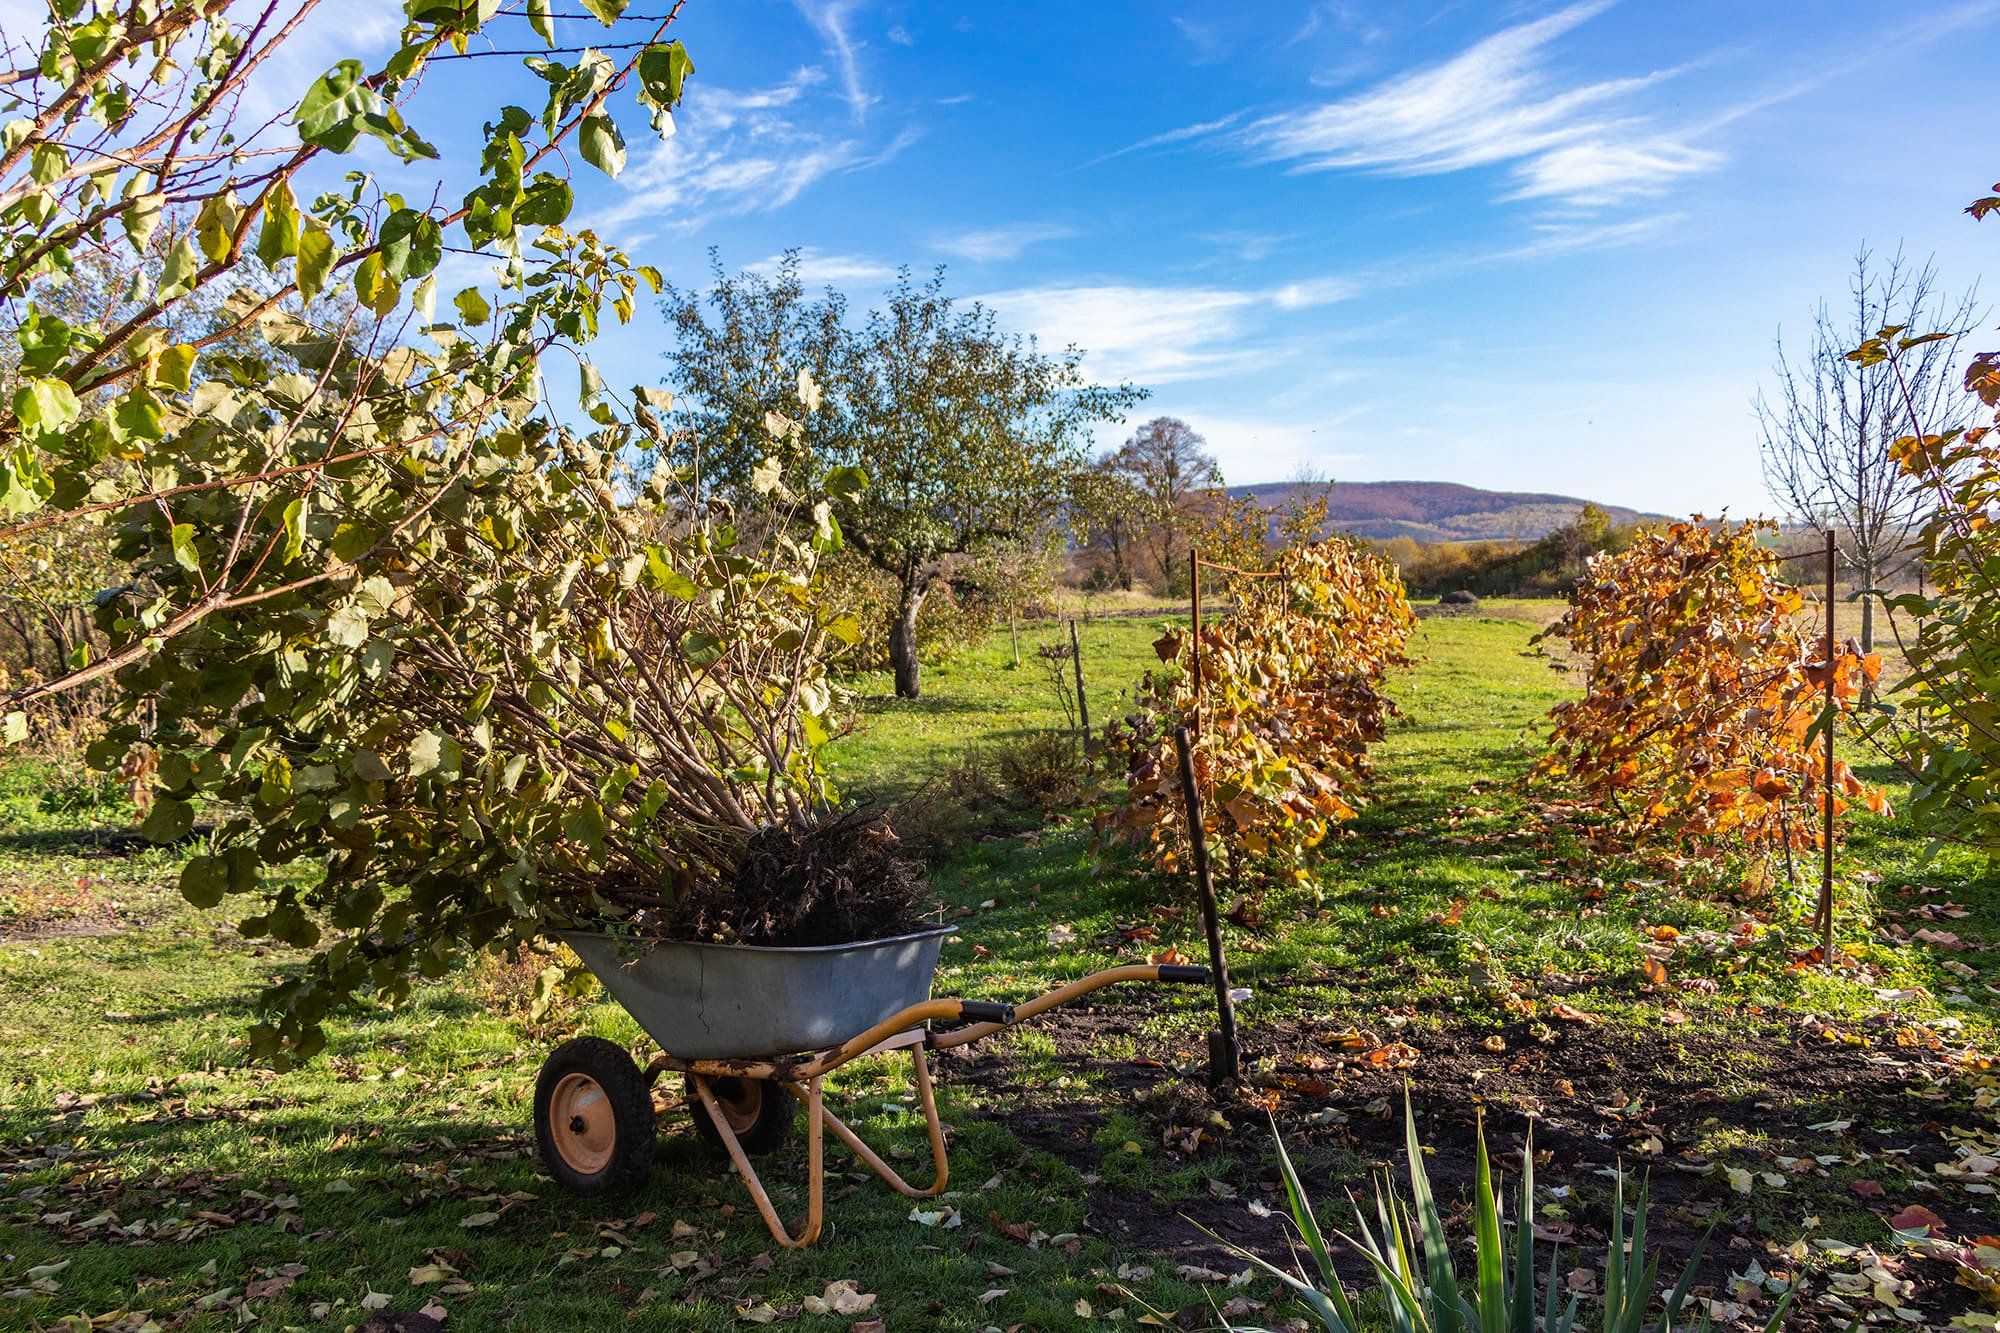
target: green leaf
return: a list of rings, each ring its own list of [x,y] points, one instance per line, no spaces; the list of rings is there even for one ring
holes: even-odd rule
[[[428,729],[421,732],[413,739],[408,748],[409,772],[411,777],[420,777],[435,771],[439,766],[443,738],[436,732]]]
[[[196,217],[195,232],[203,253],[213,262],[222,263],[228,259],[234,244],[236,230],[241,220],[241,209],[233,191],[226,190],[220,194],[210,197]]]
[[[74,392],[66,382],[53,379],[35,379],[21,386],[14,395],[13,406],[16,417],[27,432],[42,434],[58,434],[77,421],[81,413],[81,406]]]
[[[869,483],[869,476],[862,468],[853,466],[840,466],[829,470],[824,483],[824,490],[829,497],[838,500],[854,500],[864,492]]]
[[[191,857],[179,875],[178,888],[183,898],[195,907],[206,909],[216,907],[224,896],[229,883],[221,863],[216,857],[204,854]]]
[[[200,566],[194,543],[196,529],[192,523],[173,524],[170,530],[170,541],[175,563],[189,572],[199,572]]]
[[[342,648],[357,649],[367,642],[370,631],[370,620],[357,604],[349,602],[334,612],[327,620],[327,634],[329,641]]]
[[[650,45],[642,51],[637,63],[637,71],[640,81],[639,100],[654,109],[653,129],[664,132],[670,122],[668,112],[682,100],[685,79],[693,72],[693,64],[682,44],[678,41]]]
[[[137,252],[145,250],[159,223],[166,201],[165,193],[153,191],[132,195],[123,215],[123,223],[128,241]]]
[[[454,300],[455,307],[466,324],[473,326],[484,324],[491,317],[491,308],[481,292],[476,288],[466,288],[458,293]]]
[[[617,178],[625,162],[626,154],[624,142],[614,122],[601,112],[586,117],[579,128],[579,144],[585,160],[610,177]]]
[[[531,28],[552,48],[555,44],[555,39],[550,9],[549,0],[528,0],[527,13]]]
[[[162,299],[170,299],[185,294],[192,286],[200,267],[196,252],[184,235],[171,248],[162,267],[159,292]]]
[[[606,828],[604,809],[595,799],[584,798],[564,818],[564,831],[566,835],[584,843],[594,851],[602,849]]]
[[[288,503],[283,512],[283,526],[286,536],[283,559],[287,562],[294,560],[302,553],[306,535],[305,526],[305,503],[303,497],[296,497]]]
[[[297,282],[301,297],[310,303],[323,288],[335,256],[334,240],[329,231],[315,219],[307,219],[300,235],[297,248]]]
[[[16,710],[7,713],[0,720],[0,743],[12,745],[25,742],[30,734],[27,714],[23,711]]]
[[[351,767],[355,776],[365,782],[377,782],[389,780],[393,775],[387,764],[379,753],[371,749],[362,748],[354,751],[351,760]]]
[[[191,386],[192,369],[197,355],[196,349],[191,344],[176,344],[162,349],[149,360],[146,371],[146,380],[149,386],[180,392],[188,391]]]
[[[379,317],[385,318],[395,310],[401,298],[401,283],[388,270],[387,260],[378,252],[366,255],[356,269],[354,283],[356,297],[361,304]]]
[[[295,257],[299,253],[300,221],[294,197],[287,182],[280,180],[265,194],[262,223],[257,244],[258,259],[268,267],[274,267],[285,258]]]
[[[584,9],[596,17],[607,27],[613,26],[627,7],[628,0],[581,0]]]
[[[140,825],[140,834],[155,843],[174,843],[187,836],[192,827],[194,811],[190,803],[169,797],[160,796],[155,798],[147,815]]]
[[[647,553],[647,580],[651,586],[681,601],[692,601],[698,596],[699,590],[696,584],[668,562],[661,548],[656,546]]]
[[[365,86],[363,66],[358,59],[349,58],[342,60],[310,85],[297,110],[296,121],[301,141],[342,154],[352,147],[358,134],[362,117],[378,109],[381,101],[375,92]]]
[[[381,227],[378,240],[383,270],[390,278],[400,281],[421,277],[435,270],[442,256],[443,237],[437,222],[427,214],[417,210],[404,208],[393,211]]]

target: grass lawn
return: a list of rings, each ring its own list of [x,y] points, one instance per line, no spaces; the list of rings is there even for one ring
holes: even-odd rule
[[[1507,1173],[1532,1117],[1545,1220],[1586,1282],[1599,1261],[1613,1164],[1652,1172],[1656,1230],[1676,1255],[1716,1227],[1703,1287],[1729,1314],[1769,1311],[1764,1275],[1808,1275],[1796,1327],[1941,1326],[1977,1305],[1941,1261],[1909,1256],[1884,1219],[1921,1202],[1955,1235],[1992,1231],[1989,1176],[1961,1168],[1995,1146],[1994,1111],[1978,1109],[1960,1049],[1992,1049],[2000,878],[1952,854],[1924,864],[1920,840],[1891,824],[1863,827],[1843,858],[1845,973],[1800,969],[1808,892],[1635,857],[1527,777],[1548,709],[1570,686],[1526,641],[1548,605],[1487,603],[1477,616],[1428,620],[1398,694],[1407,718],[1380,751],[1376,798],[1307,882],[1243,905],[1226,929],[1243,1008],[1251,1087],[1218,1103],[1201,1083],[1205,992],[1118,992],[938,1060],[955,1189],[915,1209],[829,1149],[831,1239],[804,1253],[776,1251],[729,1172],[669,1106],[651,1186],[611,1205],[567,1199],[539,1171],[526,1130],[537,1063],[565,1035],[590,1031],[649,1052],[616,1006],[585,1002],[538,1027],[527,1018],[533,970],[471,967],[405,1009],[345,1016],[319,1062],[282,1077],[249,1066],[240,1043],[257,985],[287,960],[241,941],[226,915],[188,909],[171,892],[177,854],[87,830],[92,807],[19,766],[0,781],[0,1327],[192,1328],[360,1326],[373,1309],[443,1313],[448,1329],[731,1328],[772,1319],[834,1329],[877,1318],[891,1329],[1074,1328],[1161,1312],[1193,1327],[1222,1307],[1276,1328],[1298,1314],[1196,1228],[1280,1256],[1270,1124],[1286,1134],[1326,1212],[1396,1152],[1405,1079],[1447,1203],[1464,1200],[1476,1108]],[[1087,819],[1061,817],[1027,830],[972,837],[937,873],[962,929],[947,945],[937,992],[1003,1000],[1166,948],[1200,954],[1189,886],[1158,881],[1091,837]],[[928,673],[922,702],[888,700],[885,679],[858,681],[863,720],[835,756],[850,791],[899,797],[970,752],[1057,722],[1061,714],[1032,657],[1013,671],[1007,635]],[[924,1140],[905,1066],[884,1061],[836,1077],[842,1113],[914,1173]],[[1100,723],[1148,663],[1158,623],[1144,615],[1093,619],[1083,631],[1091,716]],[[863,1316],[813,1313],[828,1284],[847,1279],[877,1299]],[[770,1179],[796,1183],[804,1158],[794,1147],[771,1159]]]

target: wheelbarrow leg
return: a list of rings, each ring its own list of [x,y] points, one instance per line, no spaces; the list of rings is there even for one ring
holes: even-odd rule
[[[920,1188],[910,1184],[855,1133],[830,1111],[821,1111],[828,1128],[867,1166],[890,1186],[910,1198],[928,1198],[943,1192],[948,1184],[948,1159],[942,1124],[937,1109],[926,1053],[920,1045],[911,1049],[915,1080],[926,1119],[935,1169],[935,1179],[929,1186]],[[806,1095],[800,1084],[789,1084],[796,1095]]]
[[[808,1104],[808,1211],[803,1230],[795,1237],[781,1219],[703,1074],[689,1075],[709,1117],[774,1240],[785,1248],[801,1248],[811,1245],[822,1231],[823,1207],[823,1121],[831,1119],[824,1111],[819,1077],[814,1077],[803,1087],[790,1085]]]

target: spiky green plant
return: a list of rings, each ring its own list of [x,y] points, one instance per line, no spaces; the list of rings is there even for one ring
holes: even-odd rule
[[[1594,1321],[1575,1294],[1561,1301],[1556,1245],[1550,1251],[1542,1299],[1537,1301],[1532,1130],[1524,1151],[1517,1213],[1510,1226],[1504,1225],[1482,1127],[1478,1135],[1472,1246],[1474,1265],[1468,1285],[1458,1272],[1440,1208],[1431,1188],[1406,1095],[1406,1148],[1409,1164],[1409,1202],[1379,1181],[1373,1199],[1374,1223],[1359,1202],[1355,1208],[1355,1234],[1334,1230],[1339,1239],[1366,1259],[1376,1281],[1387,1327],[1397,1333],[1642,1333],[1659,1287],[1660,1254],[1647,1254],[1648,1186],[1642,1179],[1633,1197],[1628,1238],[1625,1175],[1618,1172],[1611,1234],[1606,1251],[1602,1316]],[[1273,1275],[1315,1315],[1327,1333],[1359,1333],[1368,1326],[1338,1276],[1326,1238],[1281,1138],[1275,1139],[1290,1212],[1314,1271],[1288,1272],[1225,1240],[1227,1248]],[[1708,1333],[1708,1315],[1684,1316],[1692,1283],[1708,1242],[1705,1234],[1673,1288],[1660,1296],[1655,1333]],[[1787,1291],[1765,1328],[1776,1333],[1793,1300]],[[1238,1333],[1263,1333],[1230,1325]]]

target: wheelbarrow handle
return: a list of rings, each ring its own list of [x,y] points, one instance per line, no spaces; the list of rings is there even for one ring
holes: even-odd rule
[[[923,1044],[932,1049],[946,1049],[974,1041],[1104,987],[1124,982],[1202,984],[1210,980],[1208,968],[1177,964],[1116,966],[1081,978],[1019,1004],[953,999],[931,999],[907,1008],[840,1046],[789,1072],[791,1077],[802,1080],[820,1076],[901,1034],[929,1021],[965,1024],[946,1033],[930,1032]]]
[[[1207,983],[1210,973],[1205,967],[1172,964],[1166,965],[1147,964],[1113,967],[1076,980],[1009,1008],[1009,1016],[1006,1020],[976,1021],[947,1033],[932,1033],[927,1043],[932,1049],[946,1049],[981,1039],[1012,1023],[1026,1020],[1107,986],[1127,982],[1182,983]],[[962,1017],[975,1021],[974,1008],[981,1002],[963,1002]]]

